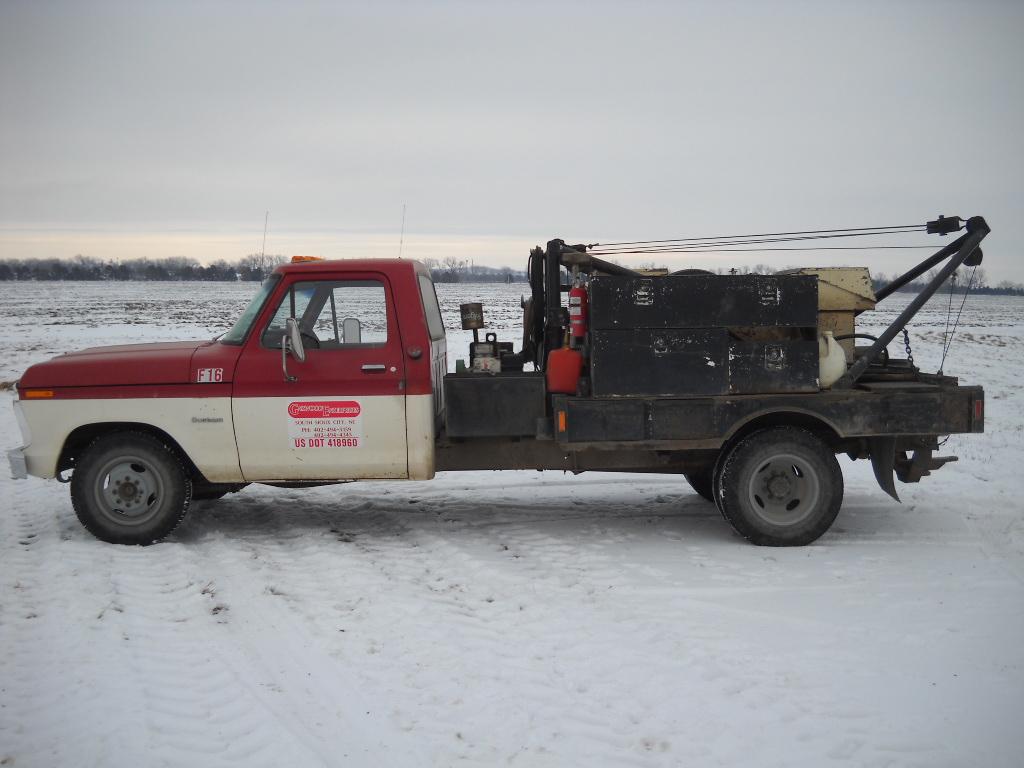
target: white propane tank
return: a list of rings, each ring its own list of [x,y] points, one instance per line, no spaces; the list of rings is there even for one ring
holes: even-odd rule
[[[846,373],[846,358],[844,350],[834,337],[832,331],[826,331],[819,335],[819,384],[822,389],[827,389]]]

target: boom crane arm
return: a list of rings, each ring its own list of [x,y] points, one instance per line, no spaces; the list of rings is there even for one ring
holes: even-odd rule
[[[947,259],[947,263],[877,339],[863,356],[859,357],[843,376],[833,385],[833,389],[851,389],[872,362],[878,359],[885,348],[938,290],[954,271],[964,264],[976,265],[981,263],[982,255],[979,245],[991,230],[983,217],[976,216],[966,220],[966,233],[879,291],[877,298],[881,300],[929,269]],[[928,224],[929,230],[947,219],[941,218]]]

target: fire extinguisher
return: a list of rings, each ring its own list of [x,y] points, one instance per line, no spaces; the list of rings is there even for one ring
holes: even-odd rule
[[[569,292],[569,310],[571,341],[573,347],[582,346],[588,329],[588,293],[577,273],[573,286]]]

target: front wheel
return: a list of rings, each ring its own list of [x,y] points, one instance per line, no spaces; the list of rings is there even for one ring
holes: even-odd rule
[[[89,445],[79,459],[71,480],[71,497],[73,506],[80,521],[94,536],[109,543],[139,545],[148,545],[163,539],[182,521],[188,509],[192,490],[191,480],[177,453],[157,437],[141,432],[119,432],[98,438]]]
[[[790,427],[776,427],[755,432],[736,444],[722,462],[716,481],[716,490],[722,513],[735,530],[754,544],[772,546],[801,546],[813,542],[826,532],[835,520],[843,499],[843,480],[841,470],[833,452],[825,442],[807,430]]]

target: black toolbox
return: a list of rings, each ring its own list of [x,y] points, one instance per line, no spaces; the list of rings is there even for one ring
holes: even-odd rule
[[[708,395],[816,391],[818,387],[818,356],[817,333],[818,287],[815,275],[672,275],[661,277],[598,276],[590,282],[590,361],[592,393],[596,396]]]
[[[445,416],[446,433],[450,437],[532,437],[536,435],[538,420],[546,415],[546,391],[544,373],[516,371],[492,374],[467,372],[446,374],[444,378]]]

